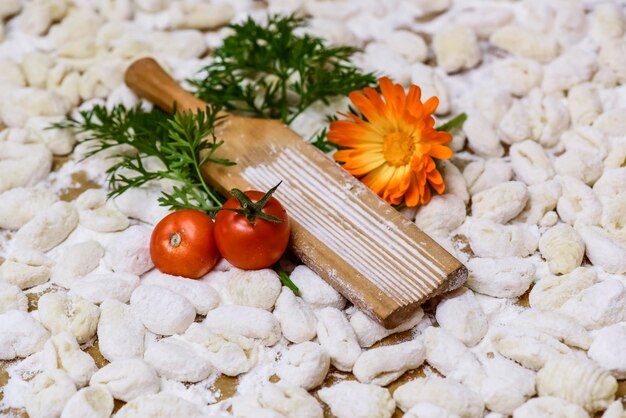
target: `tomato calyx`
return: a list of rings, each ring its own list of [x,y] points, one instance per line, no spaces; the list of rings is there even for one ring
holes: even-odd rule
[[[257,218],[270,222],[277,223],[281,223],[285,221],[280,218],[273,216],[263,212],[263,209],[276,190],[282,182],[282,181],[273,187],[259,200],[255,203],[243,192],[240,190],[235,188],[230,191],[230,193],[239,203],[241,207],[240,209],[228,208],[223,208],[220,210],[226,210],[231,211],[246,217],[249,223],[254,225]]]

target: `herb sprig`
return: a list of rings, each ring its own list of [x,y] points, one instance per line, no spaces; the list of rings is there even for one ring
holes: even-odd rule
[[[122,105],[118,105],[109,110],[104,106],[98,105],[91,109],[80,113],[80,117],[68,119],[52,126],[56,128],[73,128],[75,132],[84,134],[82,142],[88,142],[92,144],[85,156],[87,158],[95,154],[108,150],[112,150],[112,158],[119,159],[106,172],[109,185],[109,197],[116,197],[128,190],[156,180],[168,180],[174,183],[170,192],[163,191],[158,203],[173,210],[193,208],[211,213],[220,209],[223,200],[220,195],[206,183],[201,174],[201,167],[207,163],[226,165],[234,165],[231,161],[214,157],[215,151],[224,143],[215,138],[215,125],[220,118],[218,106],[207,107],[205,111],[166,113],[157,109],[147,111],[139,106],[128,108]],[[158,164],[147,164],[146,160],[151,158],[158,160]]]
[[[307,21],[294,16],[277,16],[269,16],[267,25],[261,25],[250,18],[243,23],[230,25],[233,34],[224,39],[223,45],[214,51],[215,61],[203,69],[201,78],[188,81],[195,86],[197,96],[210,103],[221,105],[227,110],[255,117],[279,119],[288,125],[308,107],[319,101],[328,104],[329,99],[336,96],[344,96],[353,91],[374,85],[376,81],[374,73],[364,73],[350,63],[350,57],[359,50],[346,46],[328,46],[323,39],[308,34],[300,35],[296,33]]]

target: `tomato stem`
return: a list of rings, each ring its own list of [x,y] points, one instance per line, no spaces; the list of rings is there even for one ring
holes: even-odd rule
[[[230,191],[231,195],[239,202],[241,209],[223,208],[220,210],[226,210],[234,212],[246,217],[249,223],[254,224],[257,218],[263,219],[263,220],[275,223],[282,223],[284,220],[263,212],[263,209],[282,181],[270,189],[260,200],[255,203],[243,192],[240,190],[235,188]]]
[[[179,246],[180,246],[182,239],[179,233],[178,232],[174,232],[176,233],[171,234],[169,238],[169,243],[172,247],[176,248]]]

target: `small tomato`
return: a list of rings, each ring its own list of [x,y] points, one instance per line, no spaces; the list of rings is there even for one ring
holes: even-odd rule
[[[285,209],[272,195],[278,186],[265,193],[258,191],[250,191],[242,192],[236,189],[231,190],[233,197],[226,201],[215,220],[215,235],[217,246],[223,257],[236,267],[248,270],[260,269],[269,267],[278,261],[284,252],[288,244],[290,231],[289,220]]]
[[[200,278],[214,268],[219,259],[219,253],[215,241],[214,233],[215,225],[210,216],[198,210],[186,209],[174,212],[168,215],[157,224],[152,234],[150,244],[150,253],[153,261],[158,270],[167,274],[195,279]]]

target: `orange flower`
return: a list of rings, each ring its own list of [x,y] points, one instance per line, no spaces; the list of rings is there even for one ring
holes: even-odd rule
[[[373,88],[366,88],[361,92],[351,92],[349,98],[365,118],[352,114],[341,114],[350,119],[331,122],[328,136],[329,140],[345,148],[336,152],[334,156],[335,160],[344,163],[343,167],[390,204],[400,204],[403,199],[408,207],[429,203],[431,196],[430,187],[440,194],[444,191],[445,185],[433,159],[450,159],[453,154],[452,150],[444,145],[452,140],[450,133],[434,130],[435,121],[432,115],[438,105],[438,98],[432,97],[423,104],[420,99],[421,89],[413,84],[407,94],[401,84],[393,84],[389,78],[383,77],[378,80],[383,97]]]

